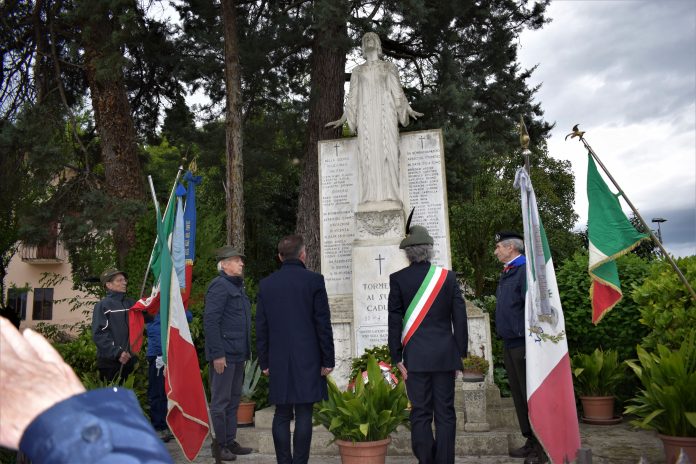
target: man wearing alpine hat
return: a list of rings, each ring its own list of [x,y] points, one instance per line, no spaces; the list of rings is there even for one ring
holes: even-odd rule
[[[401,371],[412,407],[410,416],[412,451],[420,464],[454,464],[456,425],[456,418],[454,406],[454,391],[455,379],[462,366],[461,359],[467,355],[468,336],[467,315],[464,301],[454,273],[430,262],[433,256],[433,240],[426,228],[418,225],[411,226],[407,223],[407,235],[400,245],[411,265],[390,275],[390,290],[388,302],[388,340],[391,357]],[[436,437],[432,434],[433,416],[435,421]]]

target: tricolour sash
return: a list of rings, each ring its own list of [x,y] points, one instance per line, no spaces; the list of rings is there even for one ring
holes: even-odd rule
[[[405,346],[416,331],[427,314],[441,289],[447,276],[447,270],[438,266],[432,264],[420,287],[410,304],[403,319],[402,346]]]

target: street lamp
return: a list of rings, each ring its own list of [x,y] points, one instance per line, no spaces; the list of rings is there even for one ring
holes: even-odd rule
[[[656,223],[658,228],[657,234],[658,240],[662,243],[661,229],[660,227],[661,223],[665,222],[668,220],[660,217],[656,217],[658,218],[653,218],[651,222]]]

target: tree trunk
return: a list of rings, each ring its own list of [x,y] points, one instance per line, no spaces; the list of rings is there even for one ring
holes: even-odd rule
[[[226,143],[226,182],[225,186],[226,200],[226,215],[227,243],[234,246],[244,253],[244,209],[243,186],[243,168],[241,114],[241,71],[239,59],[239,45],[236,4],[235,0],[222,0],[222,14],[224,33],[226,104],[226,121],[225,125]]]
[[[138,152],[135,129],[122,72],[120,65],[109,64],[113,56],[110,41],[112,30],[112,23],[104,13],[91,16],[89,37],[83,37],[87,80],[89,85],[97,132],[100,136],[101,154],[105,170],[106,192],[114,203],[113,213],[116,217],[117,225],[113,233],[118,266],[123,266],[128,252],[135,243],[135,228],[132,215],[132,208],[119,208],[119,203],[141,202],[146,198]]]
[[[306,268],[316,271],[320,271],[320,228],[318,162],[318,149],[317,144],[319,140],[339,138],[341,134],[341,129],[324,128],[325,124],[340,117],[343,111],[346,55],[348,47],[346,14],[335,14],[318,25],[312,44],[311,85],[307,139],[304,156],[298,203],[296,232],[304,237],[307,253]],[[325,0],[336,9],[343,9],[341,0]]]

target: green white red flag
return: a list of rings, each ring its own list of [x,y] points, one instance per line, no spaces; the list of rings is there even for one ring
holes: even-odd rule
[[[532,183],[523,167],[516,174],[515,187],[520,188],[524,233],[527,287],[525,302],[526,354],[526,382],[529,420],[535,435],[543,447],[552,463],[573,462],[581,445],[564,319],[552,258],[538,208]]]
[[[598,171],[591,154],[588,154],[587,192],[589,205],[588,218],[589,264],[588,271],[592,279],[590,290],[590,296],[592,303],[592,323],[597,324],[622,298],[622,294],[617,266],[615,259],[629,252],[643,240],[648,238],[647,234],[639,233],[633,226],[622,211],[618,198],[608,187]]]
[[[169,238],[164,224],[158,218],[159,269],[160,285],[160,314],[162,330],[163,357],[165,362],[165,389],[168,400],[167,423],[188,460],[194,460],[202,447],[209,431],[209,426],[205,395],[196,351],[187,321],[178,277],[173,268],[173,259],[169,249]],[[171,235],[182,242],[181,246],[173,246],[172,249],[184,252],[183,210],[181,196],[177,200],[176,214],[179,219],[174,221],[175,229]]]

